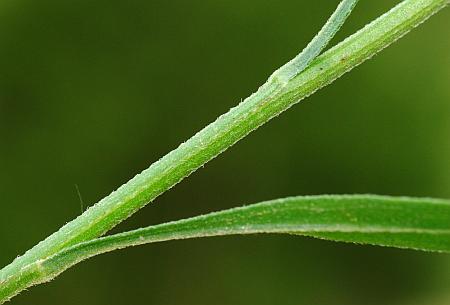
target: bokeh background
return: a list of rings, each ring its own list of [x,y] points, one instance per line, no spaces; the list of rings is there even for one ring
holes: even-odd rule
[[[91,205],[165,154],[255,90],[277,68],[294,56],[312,38],[339,1],[242,0],[108,0],[1,0],[0,8],[0,264],[4,265],[80,213],[80,204],[75,185],[79,187],[85,205]],[[388,49],[260,129],[121,225],[115,232],[289,195],[357,193],[450,197],[450,9],[446,9]],[[323,305],[327,304],[450,305],[450,256],[394,249],[352,245],[288,236],[244,236],[182,241],[154,244],[103,255],[78,265],[49,284],[33,288],[14,299],[11,304],[109,304],[188,304],[247,305],[292,304]],[[338,42],[396,4],[393,0],[361,2],[333,43]]]

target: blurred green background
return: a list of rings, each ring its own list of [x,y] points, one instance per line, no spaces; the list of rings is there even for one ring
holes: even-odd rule
[[[4,265],[80,213],[80,202],[75,189],[77,184],[86,204],[93,204],[253,92],[273,70],[287,61],[305,46],[336,6],[339,1],[251,0],[129,0],[125,1],[81,0],[1,0],[0,5],[0,243],[0,264]],[[446,9],[391,47],[257,131],[118,227],[115,232],[289,195],[337,193],[369,193],[450,198],[450,9]],[[335,243],[298,237],[268,235],[181,241],[149,245],[104,255],[78,265],[49,284],[36,287],[14,299],[11,304],[188,304],[247,305],[292,304],[323,305],[327,304],[446,305],[450,304],[450,256],[393,249]],[[361,2],[334,42],[341,40],[396,4],[393,0]]]

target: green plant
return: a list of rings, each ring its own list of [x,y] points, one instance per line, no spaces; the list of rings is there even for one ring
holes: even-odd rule
[[[137,244],[173,239],[230,234],[244,234],[266,232],[300,234],[336,240],[436,251],[450,252],[450,226],[446,220],[450,219],[450,202],[442,200],[355,196],[310,197],[286,199],[213,214],[102,238],[100,236],[169,189],[185,177],[241,139],[253,130],[380,51],[448,4],[449,0],[406,0],[358,32],[321,55],[317,57],[342,24],[356,3],[356,0],[344,0],[324,27],[299,56],[275,72],[258,91],[186,142],[55,233],[0,271],[0,303],[6,301],[27,287],[48,281],[72,265],[84,259],[104,252]]]

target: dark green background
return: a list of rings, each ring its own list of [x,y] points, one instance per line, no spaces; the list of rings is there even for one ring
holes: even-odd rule
[[[337,1],[258,0],[73,0],[1,0],[0,5],[0,264],[4,265],[80,213],[80,204],[74,184],[78,185],[85,203],[91,205],[169,151],[255,90],[277,68],[301,50],[335,8]],[[377,56],[260,129],[121,225],[116,231],[149,225],[249,203],[291,195],[335,193],[369,193],[450,198],[450,9],[447,9]],[[384,248],[358,246],[287,236],[247,236],[171,242],[130,249],[101,256],[76,266],[49,284],[34,288],[13,300],[12,304],[114,305],[118,304],[317,305],[328,304],[445,305],[450,303],[450,256]],[[333,43],[339,41],[397,3],[387,1],[362,1]]]

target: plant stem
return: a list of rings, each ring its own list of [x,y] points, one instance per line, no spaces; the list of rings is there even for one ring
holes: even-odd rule
[[[286,82],[276,77],[272,77],[251,96],[199,132],[186,142],[125,184],[81,215],[0,271],[0,287],[13,287],[9,290],[0,290],[0,300],[7,300],[32,282],[31,278],[43,276],[36,270],[26,270],[30,265],[75,244],[98,237],[125,219],[203,165],[227,149],[252,131],[306,97],[335,80],[351,69],[374,55],[392,43],[448,4],[449,0],[405,0],[390,11],[314,60],[308,68],[298,75]],[[13,286],[9,285],[18,274],[22,275]]]
[[[282,88],[296,75],[303,71],[328,43],[342,25],[356,4],[360,0],[343,0],[321,30],[306,48],[295,58],[274,73],[267,82],[254,94],[239,105],[222,116],[170,153],[122,186],[115,192],[106,197],[77,218],[17,259],[11,265],[0,271],[0,282],[4,278],[36,260],[43,259],[69,246],[100,236],[166,191],[204,164],[215,157],[276,114],[286,109],[288,105],[281,107],[274,113],[265,110],[266,106],[282,92]]]

